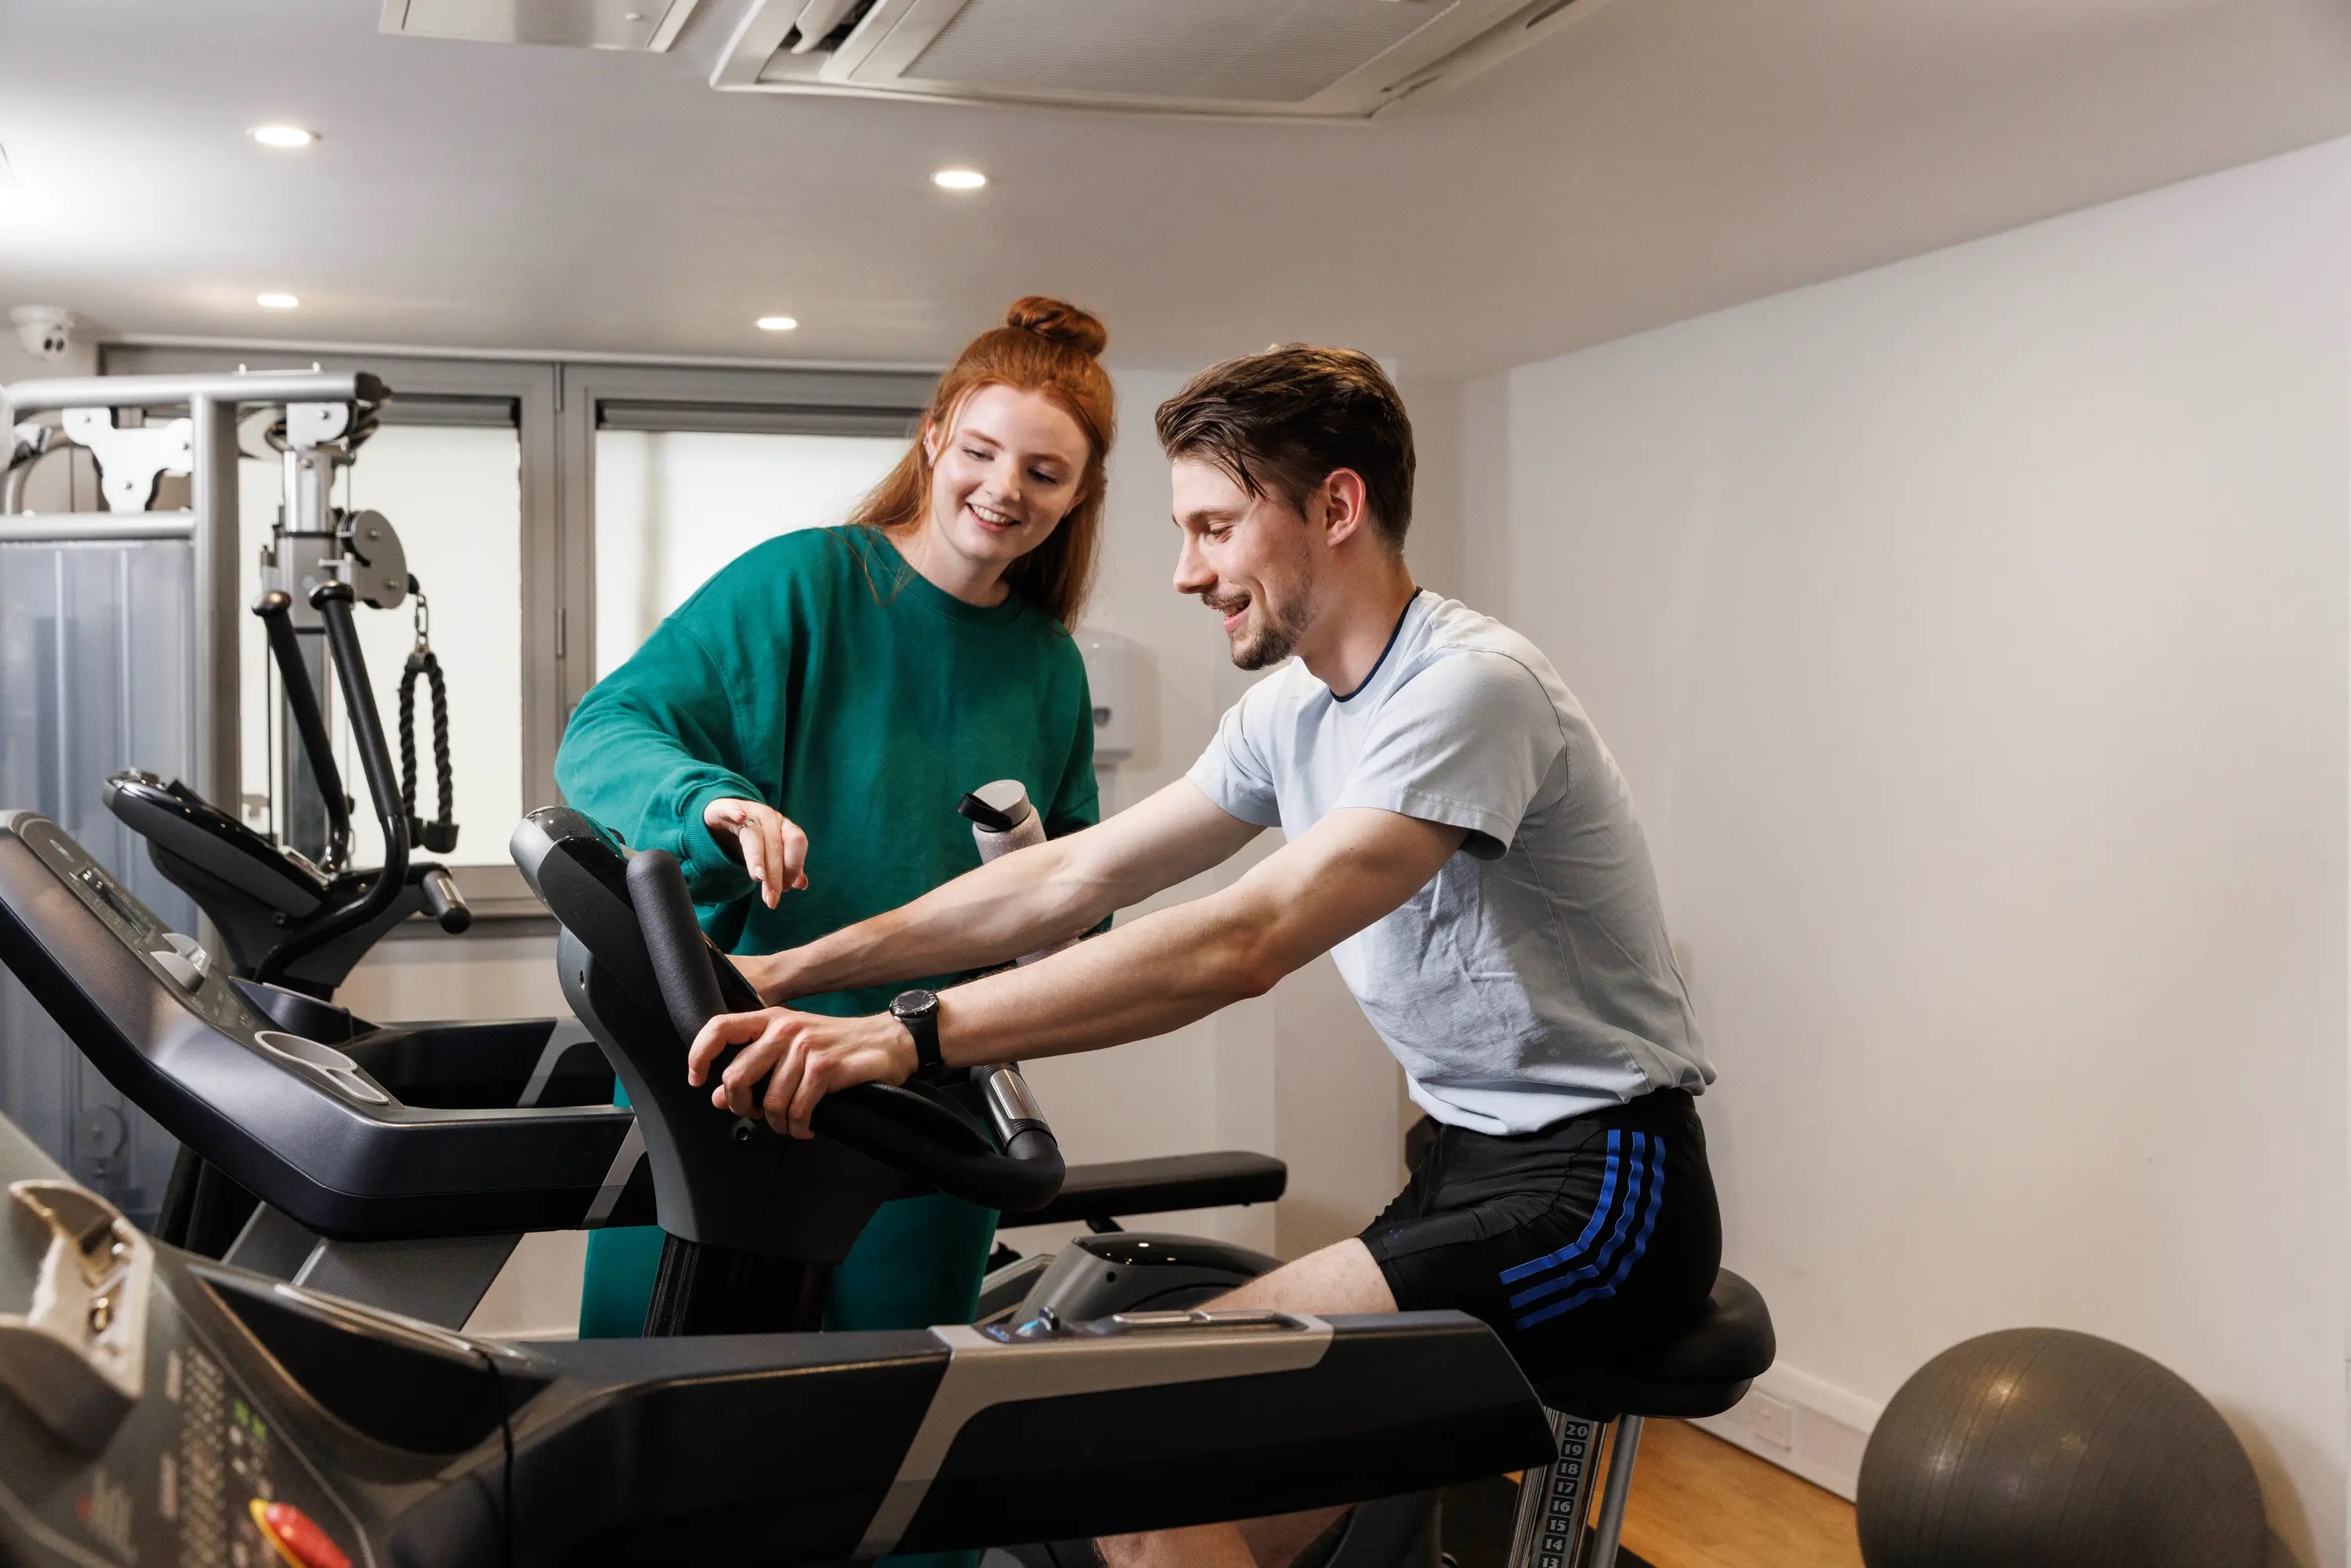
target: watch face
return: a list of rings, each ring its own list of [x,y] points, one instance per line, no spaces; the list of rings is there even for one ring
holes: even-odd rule
[[[925,989],[915,988],[902,993],[890,1003],[890,1012],[902,1018],[917,1015],[935,1009],[939,1001],[935,992]]]

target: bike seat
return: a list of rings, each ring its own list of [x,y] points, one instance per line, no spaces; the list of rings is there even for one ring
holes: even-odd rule
[[[1734,1406],[1775,1357],[1776,1340],[1766,1303],[1752,1285],[1729,1270],[1719,1270],[1702,1315],[1686,1330],[1638,1358],[1574,1367],[1534,1379],[1535,1390],[1546,1406],[1582,1416],[1600,1418],[1623,1415],[1685,1418],[1719,1415]]]
[[[1043,1209],[1004,1218],[1005,1227],[1111,1219],[1146,1214],[1275,1201],[1286,1189],[1287,1166],[1277,1158],[1245,1151],[1227,1151],[1079,1166],[1068,1171],[1058,1197]]]

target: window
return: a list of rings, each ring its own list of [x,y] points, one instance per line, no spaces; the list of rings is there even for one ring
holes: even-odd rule
[[[934,387],[933,375],[901,371],[775,371],[568,364],[561,376],[564,612],[578,654],[564,663],[565,713],[601,676],[625,660],[666,615],[714,572],[755,544],[781,533],[839,522],[903,455]]]
[[[763,539],[802,528],[840,523],[906,451],[906,438],[851,435],[603,429],[596,434],[595,549],[596,553],[595,673],[600,679],[627,659],[667,614],[718,570]]]

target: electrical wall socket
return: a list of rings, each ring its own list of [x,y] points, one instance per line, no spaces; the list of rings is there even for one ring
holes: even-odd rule
[[[1750,1393],[1740,1407],[1744,1423],[1753,1437],[1760,1441],[1783,1450],[1792,1449],[1792,1406],[1762,1393]]]

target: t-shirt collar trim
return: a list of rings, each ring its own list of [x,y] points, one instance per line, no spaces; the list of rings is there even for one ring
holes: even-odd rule
[[[1417,589],[1401,611],[1379,657],[1356,687],[1344,695],[1332,693],[1334,701],[1345,704],[1359,695],[1373,684],[1399,638],[1406,619],[1426,591]]]

